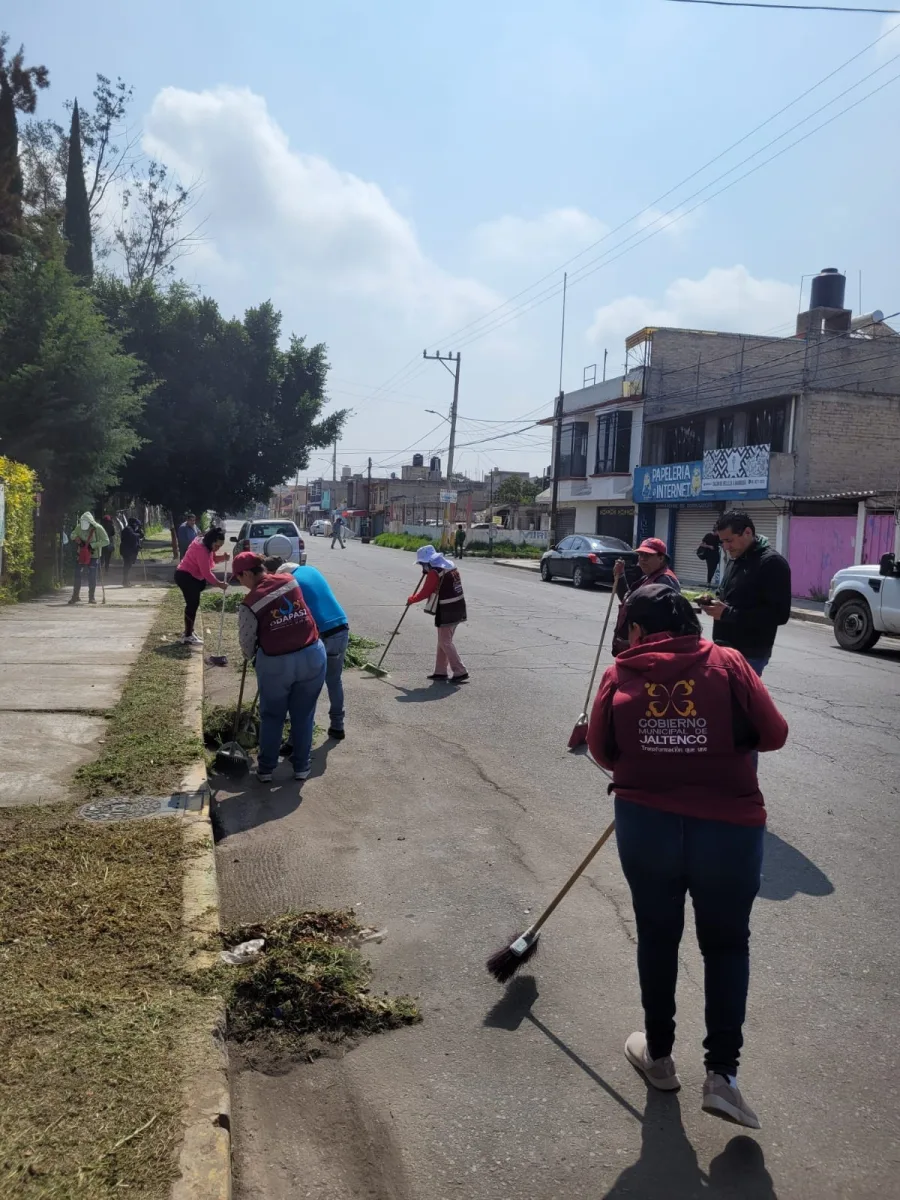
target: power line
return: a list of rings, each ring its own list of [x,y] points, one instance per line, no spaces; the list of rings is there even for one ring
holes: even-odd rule
[[[668,0],[668,2],[702,4],[722,7],[772,9],[807,11],[821,11],[886,15],[896,14],[900,13],[900,9],[874,8],[863,8],[827,5],[808,5],[762,2],[762,0]]]
[[[498,319],[491,321],[492,317],[506,309],[516,300],[532,291],[542,283],[551,278],[558,275],[560,271],[586,254],[599,245],[606,241],[616,233],[620,231],[652,209],[663,200],[667,198],[709,167],[731,152],[731,151],[754,135],[758,131],[770,124],[786,111],[793,107],[803,99],[859,58],[886,37],[890,36],[895,30],[900,29],[900,23],[890,29],[885,31],[861,50],[846,60],[837,67],[823,77],[765,120],[752,129],[746,134],[709,160],[702,166],[698,168],[675,185],[659,196],[638,212],[617,226],[564,262],[537,280],[532,284],[512,296],[501,304],[490,310],[481,317],[469,322],[441,340],[445,342],[455,339],[462,333],[481,325],[489,321],[489,325],[484,332],[490,332],[509,322],[504,319]],[[379,392],[390,386],[391,383],[403,376],[408,372],[411,367],[418,366],[420,370],[413,370],[404,382],[406,382],[417,377],[421,372],[421,364],[416,356],[391,377],[372,394],[372,399]],[[817,113],[821,111],[835,100],[863,82],[876,72],[871,72],[855,84],[822,106],[804,120],[808,120]],[[521,313],[527,312],[533,307],[537,307],[537,303],[532,303],[526,302],[525,304],[518,306],[508,314],[513,319]],[[548,300],[559,293],[559,284],[551,289],[546,289],[544,293],[540,293],[538,297],[532,297],[533,300],[543,302],[541,296]],[[717,181],[715,179],[692,195],[697,196]],[[782,137],[786,136],[791,130],[790,129],[766,144],[769,146]],[[636,236],[642,231],[638,230],[618,245],[622,245]],[[752,155],[741,161],[746,162],[767,147],[763,147]],[[477,339],[473,337],[466,340],[463,344],[468,344]],[[791,127],[791,129],[797,128],[805,122],[800,122]],[[730,171],[718,176],[718,179],[723,179]],[[667,228],[676,222],[672,221],[662,228]],[[664,216],[669,215],[676,210],[670,209]],[[742,164],[737,164],[731,171],[735,170]],[[649,239],[645,238],[635,245],[640,245],[643,241]],[[887,64],[883,64],[878,70],[883,69]],[[657,218],[653,223],[655,225],[660,218]],[[583,278],[584,274],[579,274],[579,278]],[[708,199],[715,198],[711,195]],[[816,131],[812,130],[809,135]],[[654,233],[661,231],[657,229]],[[609,261],[616,261],[612,259]]]

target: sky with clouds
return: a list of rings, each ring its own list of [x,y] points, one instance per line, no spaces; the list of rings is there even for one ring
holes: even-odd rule
[[[229,315],[270,297],[284,314],[285,329],[329,344],[331,405],[353,409],[338,451],[339,464],[395,470],[417,450],[446,456],[446,421],[453,381],[439,363],[422,361],[422,350],[462,351],[458,466],[478,475],[492,467],[542,470],[550,456],[544,430],[509,434],[549,411],[558,385],[562,270],[569,270],[563,384],[573,391],[608,350],[610,374],[622,371],[625,337],[647,323],[763,333],[790,332],[804,276],[831,265],[847,270],[849,302],[856,310],[861,270],[864,309],[900,310],[896,135],[900,84],[900,17],[736,10],[644,0],[493,1],[327,0],[192,1],[90,0],[64,8],[55,0],[12,0],[2,26],[51,72],[51,91],[41,95],[41,114],[57,116],[68,97],[88,98],[97,71],[135,85],[134,112],[146,149],[186,180],[202,179],[203,244],[180,265],[185,279],[215,297]],[[310,478],[326,466],[320,454],[310,465]]]

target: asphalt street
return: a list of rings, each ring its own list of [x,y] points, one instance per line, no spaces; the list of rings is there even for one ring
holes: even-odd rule
[[[765,680],[791,726],[788,746],[759,767],[770,816],[762,892],[754,911],[750,1000],[740,1081],[764,1128],[752,1136],[702,1114],[702,965],[688,921],[680,974],[676,1058],[683,1084],[680,1095],[651,1093],[622,1056],[625,1038],[642,1024],[634,959],[634,921],[613,842],[609,844],[549,923],[524,978],[504,991],[483,970],[486,956],[527,924],[562,883],[612,816],[606,778],[587,758],[566,753],[566,740],[582,705],[608,593],[542,583],[538,576],[468,559],[462,564],[470,619],[457,637],[472,683],[457,689],[427,683],[436,635],[431,618],[412,610],[390,652],[388,680],[348,673],[348,740],[316,751],[313,777],[299,789],[285,769],[270,788],[250,781],[241,793],[220,796],[217,849],[224,923],[256,919],[291,908],[357,906],[363,923],[388,930],[384,944],[370,948],[379,989],[417,994],[425,1014],[422,1025],[366,1041],[343,1056],[277,1070],[237,1069],[233,1085],[238,1198],[373,1197],[407,1200],[555,1198],[854,1200],[900,1196],[900,1122],[898,1118],[898,929],[900,642],[884,642],[866,657],[839,650],[829,627],[795,622],[781,632]],[[357,632],[385,640],[418,576],[412,554],[349,542],[344,552],[308,537],[309,559],[327,573]]]

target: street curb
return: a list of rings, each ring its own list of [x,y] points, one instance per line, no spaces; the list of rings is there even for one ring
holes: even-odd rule
[[[180,1176],[172,1185],[169,1200],[230,1200],[232,1192],[231,1165],[231,1111],[224,1001],[218,996],[200,999],[190,1029],[183,1032],[184,1063],[182,1128],[183,1138],[178,1161]],[[217,955],[208,949],[210,936],[219,931],[219,899],[205,759],[200,758],[190,767],[182,782],[184,837],[189,852],[182,883],[183,906],[182,919],[186,967],[191,972],[213,965]],[[203,652],[191,654],[185,683],[184,724],[202,740]]]
[[[813,623],[826,625],[831,623],[823,612],[818,612],[796,607],[791,607],[791,619]],[[539,575],[539,567],[513,560],[494,560],[494,565],[516,569],[522,571],[529,571]]]

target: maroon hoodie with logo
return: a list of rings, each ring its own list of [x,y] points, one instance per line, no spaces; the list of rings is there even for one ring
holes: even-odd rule
[[[592,709],[587,742],[593,758],[613,773],[609,790],[624,799],[686,816],[726,821],[743,825],[764,825],[766,814],[752,752],[778,750],[786,743],[788,727],[761,681],[738,652],[698,637],[657,634],[622,652],[605,672]]]

